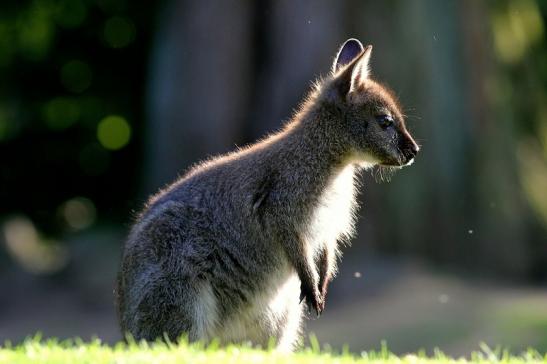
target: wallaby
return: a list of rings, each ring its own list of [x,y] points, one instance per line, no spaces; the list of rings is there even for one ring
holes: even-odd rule
[[[319,315],[324,309],[327,286],[335,273],[340,244],[352,236],[356,206],[356,173],[361,169],[376,166],[402,167],[411,163],[420,149],[406,129],[400,107],[391,92],[368,76],[372,46],[363,47],[357,39],[349,39],[340,48],[329,75],[316,83],[309,96],[292,119],[283,129],[257,143],[197,165],[173,184],[152,197],[134,225],[125,244],[116,292],[121,330],[137,339],[153,340],[159,338],[175,340],[184,335],[191,341],[218,339],[222,343],[249,342],[265,347],[273,337],[279,350],[292,350],[298,342],[304,304]]]

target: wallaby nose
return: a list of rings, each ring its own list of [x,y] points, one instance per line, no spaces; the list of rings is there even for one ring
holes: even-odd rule
[[[414,142],[414,140],[413,139],[410,147],[410,149],[414,156],[418,153],[420,149],[418,145]]]
[[[416,142],[413,139],[408,132],[404,132],[404,138],[402,142],[402,150],[404,158],[404,163],[406,164],[411,163],[416,156],[420,149]]]
[[[416,156],[420,149],[420,148],[414,140],[410,135],[411,134],[406,133],[406,142],[408,150],[412,156],[412,157]]]

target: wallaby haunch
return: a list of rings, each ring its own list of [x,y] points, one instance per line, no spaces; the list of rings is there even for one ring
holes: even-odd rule
[[[253,145],[199,164],[169,187],[152,197],[133,227],[125,244],[116,293],[121,330],[137,339],[167,338],[174,340],[185,334],[191,341],[218,339],[223,343],[248,342],[264,346],[274,337],[280,350],[291,350],[298,341],[304,304],[319,315],[324,309],[327,287],[335,272],[340,243],[352,236],[356,204],[355,176],[358,170],[376,165],[398,167],[411,164],[419,148],[406,129],[400,107],[391,92],[368,76],[372,46],[364,48],[358,40],[350,39],[339,50],[329,76],[319,82],[293,118],[282,130]]]

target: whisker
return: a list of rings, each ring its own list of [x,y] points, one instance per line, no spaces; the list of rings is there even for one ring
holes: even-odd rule
[[[417,115],[404,115],[405,118],[410,118],[418,120],[422,120],[422,117],[421,117]]]
[[[386,182],[390,182],[391,179],[393,175],[394,175],[398,168],[397,167],[385,166],[378,165],[371,170],[371,174],[375,181],[375,182],[379,183]]]

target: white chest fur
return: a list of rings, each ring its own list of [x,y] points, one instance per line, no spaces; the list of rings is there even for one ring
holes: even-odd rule
[[[344,238],[348,238],[352,235],[354,226],[354,215],[356,204],[355,197],[355,166],[350,164],[333,175],[326,188],[320,197],[318,203],[311,217],[310,224],[305,228],[304,235],[306,241],[311,250],[311,254],[317,254],[323,246],[333,244],[335,246],[337,241]]]

